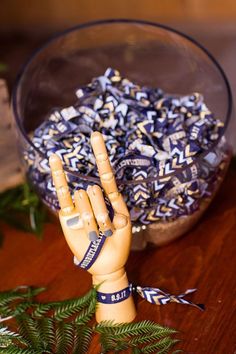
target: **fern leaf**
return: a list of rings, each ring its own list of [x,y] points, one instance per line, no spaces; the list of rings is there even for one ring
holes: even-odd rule
[[[69,318],[77,312],[78,312],[85,307],[88,306],[91,301],[92,300],[96,298],[96,291],[92,288],[87,294],[82,297],[74,299],[65,300],[60,302],[52,302],[45,304],[37,304],[35,303],[33,304],[35,308],[33,312],[32,313],[32,317],[37,318],[43,317],[46,313],[53,309],[54,313],[53,317],[57,320],[61,320]]]
[[[171,331],[171,333],[175,333],[175,331],[171,330],[167,327],[164,327],[160,325],[150,321],[145,320],[140,322],[134,323],[111,324],[111,322],[105,322],[107,321],[102,322],[95,327],[95,330],[99,333],[103,333],[112,334],[116,336],[135,336],[145,334],[150,334],[150,332],[156,332],[168,335]]]
[[[171,329],[169,329],[169,333],[165,331],[160,331],[150,332],[150,333],[146,335],[142,335],[136,336],[133,338],[129,339],[130,344],[143,344],[152,342],[152,341],[161,339],[161,338],[166,336],[169,335],[176,333],[176,331]]]
[[[12,316],[15,317],[16,317],[20,315],[25,313],[27,310],[28,309],[32,306],[32,302],[27,302],[29,301],[18,304],[14,310],[13,309]]]
[[[76,332],[74,340],[74,344],[72,352],[74,354],[86,354],[88,351],[89,346],[92,338],[93,331],[91,327],[85,326],[79,326],[76,328]]]
[[[16,344],[16,345],[21,344],[27,346],[28,344],[26,340],[18,333],[12,331],[7,327],[2,327],[1,325],[0,330],[0,348],[5,348],[11,345]]]
[[[80,298],[76,299],[68,300],[62,302],[64,303],[57,303],[53,304],[54,310],[55,308],[55,312],[54,316],[56,320],[60,320],[69,318],[70,317],[81,310],[86,307],[92,302],[96,301],[96,291],[92,288],[87,294]]]
[[[74,321],[76,325],[83,325],[90,321],[94,314],[96,309],[97,304],[97,300],[93,298],[94,299],[91,299],[90,303],[88,307],[88,308],[83,309],[80,313],[75,319]]]
[[[13,318],[18,316],[26,312],[32,305],[32,303],[30,302],[24,302],[20,303],[15,304],[17,305],[12,306],[12,304],[5,305],[1,307],[0,308],[0,319],[3,321],[5,321],[4,317],[5,318],[9,317]]]
[[[4,318],[5,317],[11,316],[12,314],[12,308],[8,305],[10,304],[5,304],[1,306],[0,307],[0,319]]]
[[[0,327],[0,348],[4,348],[9,346],[18,335],[17,333],[11,331],[6,327]]]
[[[54,327],[54,323],[53,319],[44,317],[46,318],[42,318],[38,319],[37,324],[38,322],[37,326],[39,330],[39,333],[42,344],[42,348],[43,347],[45,351],[45,349],[52,350],[50,349],[54,346],[55,338]]]
[[[33,304],[35,308],[31,315],[32,315],[33,318],[40,318],[44,316],[47,312],[51,310],[51,305],[49,304]]]
[[[23,298],[21,295],[14,293],[3,293],[1,294],[0,295],[0,307],[4,307],[4,306],[8,305],[8,304],[18,300],[24,300],[24,296]]]
[[[100,340],[101,350],[102,348],[101,353],[103,354],[108,352],[113,349],[114,345],[114,340],[112,340],[108,339],[106,335],[102,334],[100,336]]]
[[[42,343],[40,338],[39,329],[36,321],[33,319],[28,315],[24,314],[24,316],[22,313],[22,315],[16,318],[19,328],[19,332],[24,339],[29,343],[30,343],[31,348],[38,350],[42,349]]]
[[[30,348],[26,348],[24,349],[17,347],[13,345],[1,350],[0,353],[3,354],[34,354],[42,354],[42,351],[35,350]]]
[[[150,353],[157,353],[157,349],[158,351],[159,349],[158,354],[164,354],[168,353],[170,348],[174,346],[180,340],[174,339],[171,338],[171,337],[167,337],[163,339],[162,339],[158,342],[150,344],[143,348],[142,349],[143,353],[149,354]]]
[[[102,346],[102,352],[106,353],[109,352],[118,352],[122,350],[125,350],[131,347],[133,347],[127,342],[122,340],[118,340],[111,335],[108,335],[104,334],[100,336],[100,342]]]
[[[3,292],[0,292],[0,307],[8,304],[15,301],[31,299],[46,289],[44,288],[34,288],[26,286],[16,287],[15,289]]]
[[[74,337],[74,329],[73,325],[68,323],[63,323],[65,322],[61,321],[57,323],[57,326],[55,334],[55,353],[60,354],[66,354],[69,352],[73,345]]]
[[[0,313],[4,318],[6,323],[9,318],[14,317],[18,325],[18,333],[13,332],[6,327],[0,327],[0,354],[4,353],[13,354],[36,354],[49,353],[66,354],[70,353],[75,354],[83,354],[87,353],[94,332],[100,334],[100,341],[102,348],[102,353],[106,353],[110,352],[115,353],[128,349],[132,350],[133,354],[145,353],[147,354],[152,353],[167,354],[172,347],[178,340],[171,338],[171,335],[176,333],[176,331],[167,327],[164,327],[154,322],[146,321],[131,323],[114,324],[112,321],[105,321],[95,325],[91,328],[88,324],[94,315],[97,306],[96,289],[94,288],[81,298],[57,302],[45,303],[47,304],[33,302],[33,297],[45,289],[41,288],[20,287],[7,292],[0,293]]]

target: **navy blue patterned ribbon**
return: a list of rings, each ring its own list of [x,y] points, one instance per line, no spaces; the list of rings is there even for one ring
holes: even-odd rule
[[[92,131],[100,131],[103,135],[117,182],[130,212],[132,221],[137,224],[147,225],[153,222],[172,222],[182,216],[189,216],[199,209],[203,198],[209,198],[216,188],[221,178],[221,174],[227,164],[228,154],[227,144],[223,136],[224,124],[210,112],[202,95],[197,93],[184,96],[165,93],[159,88],[142,87],[123,77],[116,69],[108,68],[103,75],[93,79],[90,83],[76,90],[74,104],[68,107],[54,108],[34,132],[31,145],[24,151],[24,159],[26,163],[28,176],[48,206],[55,210],[59,208],[55,188],[52,182],[48,159],[52,153],[57,153],[61,158],[66,168],[69,187],[72,194],[75,190],[87,188],[88,183],[98,183],[98,172],[90,141]],[[195,158],[202,155],[201,161]],[[214,147],[209,154],[209,147]]]
[[[98,292],[97,290],[97,301],[101,303],[108,304],[114,304],[125,300],[131,295],[132,291],[132,286],[128,286],[128,287],[117,292],[112,293],[108,293]]]
[[[205,309],[203,304],[195,304],[188,300],[184,299],[184,297],[188,294],[195,292],[198,289],[189,289],[187,290],[183,293],[179,295],[172,295],[161,290],[161,289],[157,288],[145,287],[138,286],[135,288],[133,288],[140,296],[149,302],[153,304],[160,305],[164,305],[171,302],[174,302],[182,304],[190,305],[196,307],[201,310]]]
[[[196,304],[183,298],[188,294],[195,292],[198,289],[188,289],[183,293],[179,295],[172,295],[161,290],[162,289],[149,287],[133,286],[131,283],[128,287],[117,292],[113,293],[105,293],[97,291],[97,300],[99,303],[110,304],[114,304],[126,300],[130,296],[132,292],[136,292],[143,298],[149,302],[156,305],[164,305],[173,302],[189,305],[193,306],[203,311],[205,308],[203,304]]]
[[[86,252],[85,253],[83,258],[80,262],[74,255],[74,264],[78,267],[88,270],[94,264],[98,257],[103,247],[107,237],[100,231],[99,238],[95,241],[91,241]],[[104,197],[111,221],[113,221],[114,215],[114,211],[111,206],[107,197],[106,196]]]
[[[130,283],[128,287],[114,293],[105,293],[97,291],[97,301],[101,303],[108,304],[113,304],[118,303],[125,300],[130,296],[132,292],[136,292],[143,298],[149,302],[153,304],[160,305],[164,305],[168,303],[173,302],[190,305],[196,307],[201,310],[204,310],[204,304],[195,304],[190,301],[185,299],[184,297],[189,294],[194,292],[198,289],[187,289],[184,293],[177,295],[173,295],[165,292],[158,288],[135,286]],[[100,235],[96,241],[90,243],[88,248],[82,260],[78,261],[76,257],[74,257],[74,261],[75,265],[84,269],[88,270],[94,263],[98,257],[105,242],[106,238],[104,235]]]
[[[75,256],[74,259],[74,264],[77,266],[87,270],[92,266],[98,257],[105,242],[107,236],[101,235],[96,241],[90,242],[89,246],[82,260],[80,262]]]

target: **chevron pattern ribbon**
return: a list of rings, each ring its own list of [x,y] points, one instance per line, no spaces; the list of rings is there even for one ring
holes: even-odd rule
[[[58,208],[58,204],[54,187],[51,180],[50,169],[48,163],[48,157],[55,152],[59,155],[68,169],[74,172],[84,175],[84,179],[78,179],[72,174],[68,174],[68,182],[73,196],[75,189],[85,188],[92,182],[85,177],[98,177],[98,173],[90,142],[91,131],[98,130],[103,134],[119,187],[124,196],[131,215],[132,221],[142,224],[148,224],[152,222],[174,220],[183,215],[190,215],[199,208],[202,198],[209,197],[216,187],[220,178],[220,174],[226,162],[227,156],[225,138],[221,139],[213,151],[207,154],[199,166],[195,159],[200,154],[207,151],[211,145],[217,141],[222,133],[223,123],[215,117],[205,104],[203,95],[196,93],[184,96],[176,96],[165,93],[159,88],[142,87],[121,76],[117,70],[108,68],[104,75],[94,78],[91,83],[76,90],[74,105],[60,109],[54,109],[41,125],[33,132],[32,143],[41,151],[40,155],[31,145],[25,152],[24,157],[26,164],[28,177],[39,191],[45,202],[54,210]]]
[[[204,310],[204,305],[202,304],[195,304],[188,300],[184,299],[185,296],[192,293],[196,291],[198,289],[189,289],[187,290],[183,293],[179,295],[172,295],[163,291],[160,288],[142,287],[138,286],[134,288],[140,296],[149,302],[153,304],[160,305],[164,305],[169,303],[172,302],[189,305],[196,307],[201,310]]]
[[[151,303],[157,305],[165,305],[172,302],[193,306],[203,311],[205,308],[203,304],[196,304],[184,298],[187,295],[193,293],[198,289],[188,289],[183,293],[179,295],[172,295],[161,290],[162,289],[148,287],[134,286],[131,284],[128,285],[130,286],[114,293],[104,293],[97,290],[97,298],[98,302],[106,304],[113,304],[124,301],[130,296],[132,292],[137,292],[142,298]]]

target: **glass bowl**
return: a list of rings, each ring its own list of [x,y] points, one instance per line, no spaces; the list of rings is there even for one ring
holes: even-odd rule
[[[193,157],[192,161],[170,169],[163,178],[157,169],[153,168],[152,173],[146,178],[129,180],[117,178],[119,188],[129,204],[129,198],[133,198],[132,192],[140,186],[152,194],[151,202],[143,200],[135,206],[129,205],[132,219],[134,236],[133,248],[142,248],[149,242],[159,245],[165,244],[184,234],[195,224],[211,202],[223,179],[231,158],[231,149],[227,142],[228,129],[232,106],[230,86],[223,70],[214,58],[204,47],[188,36],[166,26],[146,21],[122,19],[110,19],[78,25],[55,37],[37,51],[23,68],[14,91],[12,101],[20,152],[27,176],[44,203],[53,211],[59,207],[52,184],[47,161],[47,156],[40,145],[32,142],[34,131],[47,119],[50,112],[56,107],[60,109],[75,104],[75,92],[78,88],[87,84],[95,77],[102,75],[108,67],[119,70],[123,76],[142,86],[162,89],[166,93],[178,96],[196,93],[200,93],[211,112],[224,124],[217,137],[205,150]],[[72,170],[70,166],[64,163],[71,190],[92,183],[100,183],[98,178],[87,175],[82,171]],[[189,187],[195,181],[198,187],[193,190]],[[155,193],[161,185],[165,186],[161,193]]]

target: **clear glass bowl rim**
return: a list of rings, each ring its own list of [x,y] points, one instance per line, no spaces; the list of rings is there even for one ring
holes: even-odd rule
[[[215,148],[224,134],[229,124],[232,112],[232,91],[227,77],[222,67],[215,58],[205,47],[192,37],[184,33],[169,26],[155,22],[145,20],[122,18],[117,19],[110,19],[100,20],[82,23],[60,32],[53,36],[42,46],[33,52],[33,53],[22,67],[17,76],[16,82],[13,89],[12,98],[11,102],[13,110],[15,122],[25,141],[40,155],[45,158],[46,156],[34,145],[25,131],[18,111],[17,98],[19,88],[25,72],[30,65],[37,56],[40,53],[56,40],[72,32],[101,25],[118,24],[126,23],[156,27],[164,31],[171,32],[179,36],[192,43],[206,55],[219,72],[222,78],[226,88],[227,96],[228,100],[226,116],[225,117],[224,128],[215,143],[211,145],[209,149],[203,152],[193,159],[193,162],[174,171],[166,175],[165,178],[172,175],[177,175],[182,171],[201,161],[207,154]],[[100,183],[99,178],[94,177],[78,173],[79,172],[71,171],[67,166],[63,165],[66,172],[75,176],[80,179],[97,183]],[[140,181],[132,180],[122,180],[117,179],[117,185],[140,184]],[[157,181],[163,178],[163,177],[158,176],[145,179],[142,180],[142,183],[147,183]]]

